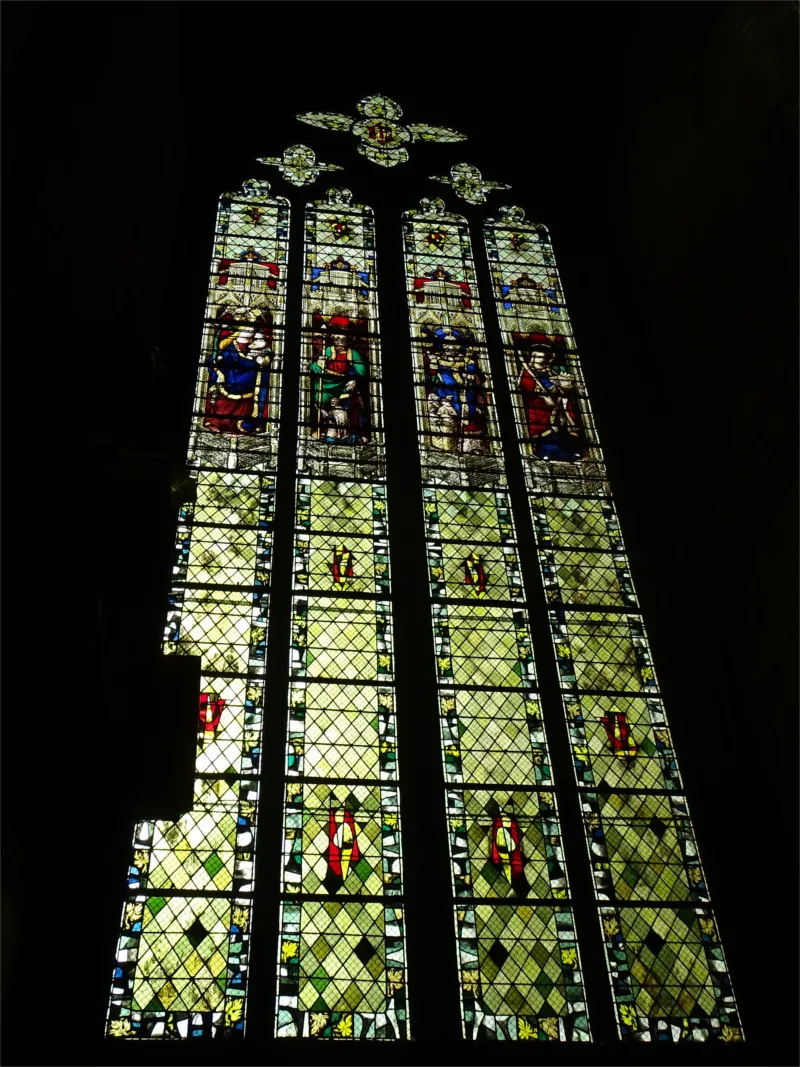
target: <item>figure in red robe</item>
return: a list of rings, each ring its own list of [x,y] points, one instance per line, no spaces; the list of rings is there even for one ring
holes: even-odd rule
[[[550,338],[545,335],[532,334],[524,337],[520,335],[515,336],[522,368],[519,381],[519,386],[525,412],[529,436],[536,456],[540,459],[571,461],[582,458],[584,450],[575,396],[575,382],[566,367],[565,357],[556,361],[557,348],[563,348],[563,337]]]

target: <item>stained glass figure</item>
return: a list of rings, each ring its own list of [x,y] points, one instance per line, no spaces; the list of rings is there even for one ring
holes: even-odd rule
[[[466,219],[447,212],[442,200],[423,200],[419,211],[406,212],[403,223],[408,301],[423,483],[423,504],[431,596],[431,618],[438,685],[455,919],[457,928],[463,1033],[469,1039],[588,1041],[589,1029],[548,752],[540,711],[529,626],[501,444],[497,436],[483,322]]]
[[[404,145],[416,141],[455,142],[465,140],[465,135],[446,127],[431,126],[425,123],[404,125],[399,122],[403,114],[400,106],[385,95],[379,94],[363,98],[358,102],[357,109],[362,117],[356,119],[344,114],[311,112],[296,116],[299,120],[310,125],[342,132],[351,132],[360,138],[358,149],[359,153],[378,165],[389,167],[406,162],[409,157]]]
[[[163,652],[201,657],[201,682],[198,696],[196,770],[193,808],[172,823],[155,818],[136,825],[106,1030],[108,1037],[165,1039],[243,1036],[245,1022],[249,931],[252,918],[266,627],[271,560],[277,419],[284,322],[289,209],[287,201],[271,197],[267,183],[248,180],[239,192],[226,194],[220,199],[189,459],[192,496],[181,508]]]
[[[478,204],[486,201],[486,194],[494,190],[503,190],[511,188],[507,184],[493,181],[483,178],[479,169],[471,164],[462,162],[454,165],[451,169],[449,177],[439,176],[431,176],[431,180],[437,181],[450,185],[459,197],[471,204]]]
[[[306,205],[300,426],[299,427],[287,754],[280,952],[276,1036],[344,1040],[393,1040],[407,1037],[402,868],[394,690],[393,621],[384,464],[374,225],[371,209],[354,203],[348,189],[331,189],[323,200]]]
[[[526,219],[521,207],[507,207],[485,224],[485,237],[543,581],[549,606],[550,628],[574,763],[620,1037],[631,1042],[741,1040],[742,1032],[715,921],[707,905],[709,898],[646,636],[592,418],[548,231]]]
[[[284,179],[294,185],[299,186],[312,184],[322,172],[341,171],[342,167],[337,165],[324,163],[317,160],[314,151],[303,143],[286,147],[281,157],[259,157],[257,161],[265,165],[278,167]]]

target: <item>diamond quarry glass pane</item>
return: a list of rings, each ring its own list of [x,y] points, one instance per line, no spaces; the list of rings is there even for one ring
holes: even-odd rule
[[[479,904],[456,909],[456,922],[459,938],[461,977],[465,1000],[464,1033],[467,1038],[487,1038],[505,1040],[584,1041],[590,1040],[574,926],[569,909],[543,905]]]
[[[374,226],[371,209],[353,203],[348,189],[330,189],[325,199],[306,206],[300,421],[298,431],[291,654],[281,894],[282,898],[276,1036],[344,1040],[394,1040],[408,1037],[402,897],[403,893],[392,642],[392,610],[382,420],[380,334],[377,310]]]
[[[740,1041],[743,1036],[714,916],[708,908],[601,907],[600,914],[617,1014],[617,1024],[621,1038],[636,1041]]]
[[[394,779],[396,771],[396,745],[393,689],[366,685],[310,682],[296,682],[291,685],[288,757],[288,772],[311,778],[339,777],[389,780]]]
[[[286,902],[282,906],[277,1037],[311,1037],[345,1040],[373,1039],[382,1040],[402,1039],[407,1036],[403,910],[377,902],[337,901]]]
[[[190,489],[180,511],[163,653],[201,657],[201,687],[198,695],[196,771],[208,777],[196,780],[193,807],[173,822],[154,818],[136,825],[106,1029],[108,1037],[170,1039],[243,1036],[244,1030],[258,784],[251,776],[259,771],[273,510],[289,223],[289,202],[271,196],[268,184],[248,179],[240,191],[223,195],[219,205],[188,459]]]
[[[403,222],[413,370],[423,479],[423,505],[435,651],[454,897],[465,904],[456,919],[464,1033],[468,1038],[587,1040],[589,1035],[554,794],[550,792],[551,770],[536,688],[530,631],[501,443],[498,436],[484,331],[468,226],[462,217],[448,213],[440,200],[422,200],[420,210],[407,212]],[[564,901],[558,909],[521,907],[522,901]],[[474,902],[492,898],[515,902],[503,910]],[[571,938],[568,955],[561,959],[560,939]]]
[[[709,900],[663,706],[641,617],[628,611],[638,606],[547,229],[528,220],[520,207],[507,207],[485,224],[484,233],[544,588],[551,607],[550,622],[597,900],[621,905],[600,908],[621,1038],[634,1041],[737,1041],[743,1038],[716,928],[711,912],[686,906]],[[650,906],[686,903],[681,909]]]

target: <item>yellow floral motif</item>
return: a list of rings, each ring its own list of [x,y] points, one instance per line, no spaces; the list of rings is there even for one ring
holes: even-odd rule
[[[702,873],[699,867],[693,867],[690,871],[690,880],[696,884],[702,881]]]
[[[247,931],[249,920],[249,909],[238,906],[234,906],[232,914],[232,922],[243,931]]]
[[[131,1032],[131,1025],[129,1019],[122,1019],[120,1020],[111,1020],[109,1027],[109,1036],[114,1037],[127,1037]]]
[[[742,1037],[741,1029],[737,1027],[732,1027],[727,1025],[723,1025],[721,1033],[721,1040],[726,1042],[741,1041]]]
[[[536,1032],[524,1019],[520,1019],[518,1023],[518,1034],[520,1039],[525,1040],[532,1040],[536,1038]]]
[[[647,683],[649,681],[653,678],[654,674],[652,667],[646,666],[641,669],[641,675],[643,682]]]
[[[262,642],[265,640],[266,634],[265,628],[261,627],[253,627],[251,631],[251,644],[257,644]]]
[[[428,503],[425,507],[425,511],[430,515],[435,515],[436,511],[436,505],[433,503]]]
[[[352,1015],[344,1015],[335,1026],[335,1029],[338,1035],[344,1037],[348,1037],[352,1036],[353,1028]]]
[[[126,904],[124,924],[125,928],[130,928],[142,919],[144,906],[143,903],[131,903]]]
[[[607,937],[612,937],[620,932],[619,922],[615,916],[610,916],[612,917],[603,918],[602,922]]]
[[[568,949],[562,949],[561,953],[562,963],[567,966],[574,967],[577,965],[577,950],[573,947]]]
[[[560,657],[569,658],[570,656],[570,650],[569,645],[561,643],[556,645],[556,655]]]
[[[394,992],[403,988],[403,972],[398,969],[390,969],[387,974],[387,983],[390,995]]]
[[[439,566],[432,566],[430,569],[431,577],[437,580],[441,579],[442,575],[442,568]]]
[[[390,666],[390,658],[388,654],[378,654],[378,666],[387,670],[388,670]]]
[[[242,801],[240,805],[240,812],[241,816],[251,821],[255,814],[255,803],[248,801]]]
[[[147,867],[149,860],[149,852],[139,850],[134,853],[134,863],[140,870]]]
[[[283,942],[281,949],[281,954],[283,962],[287,961],[296,956],[298,947],[297,943],[291,942]]]
[[[558,1019],[551,1016],[551,1018],[540,1019],[540,1029],[552,1040],[559,1041],[559,1034]]]
[[[462,971],[462,984],[465,991],[475,993],[475,995],[479,995],[480,987],[480,977],[477,971]]]
[[[328,1022],[328,1016],[322,1013],[311,1013],[311,1031],[312,1035],[316,1035],[325,1028]]]
[[[454,713],[456,709],[454,698],[450,697],[441,699],[441,705],[442,713],[446,715],[449,714]]]
[[[717,937],[713,919],[707,918],[701,918],[699,921],[700,928],[703,934],[709,937],[716,942]]]
[[[450,661],[449,657],[445,656],[437,657],[438,668],[440,673],[446,673],[450,668]]]
[[[628,1003],[619,1005],[620,1016],[624,1024],[632,1030],[634,1031],[638,1030],[638,1024],[636,1015],[634,1010]]]
[[[226,1026],[232,1026],[242,1018],[243,1010],[243,1004],[240,998],[235,1000],[229,1000],[226,1005],[225,1014]]]
[[[383,820],[384,825],[391,828],[396,827],[397,823],[397,817],[396,813],[385,813]]]

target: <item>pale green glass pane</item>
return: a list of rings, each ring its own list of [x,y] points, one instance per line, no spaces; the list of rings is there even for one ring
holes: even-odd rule
[[[200,584],[253,585],[257,551],[258,530],[230,530],[195,527],[192,536],[187,572],[187,581]]]
[[[349,680],[377,680],[391,673],[391,623],[388,604],[371,601],[348,601],[344,598],[296,598],[292,621],[292,672],[295,677],[326,678]]]
[[[563,615],[562,631],[568,640],[568,646],[556,635],[556,652],[559,657],[571,655],[575,681],[579,689],[590,689],[628,691],[655,690],[655,679],[648,647],[640,619],[633,616],[607,614],[600,612],[565,611]]]
[[[598,499],[580,499],[572,497],[558,498],[544,497],[542,510],[546,520],[547,533],[554,547],[568,549],[591,549],[605,551],[618,550],[621,546],[616,518],[608,502]]]
[[[301,902],[282,905],[277,1036],[312,1036],[344,1040],[363,1038],[393,1039],[406,1037],[406,992],[403,911],[377,902]]]
[[[430,495],[432,504],[438,519],[439,536],[444,540],[460,540],[482,542],[499,542],[514,535],[508,511],[498,512],[495,493],[483,490],[439,489],[426,491],[426,499]]]
[[[110,1037],[187,1038],[189,1024],[209,1027],[208,1034],[234,1031],[243,1018],[244,979],[246,975],[250,906],[247,900],[196,896],[191,898],[140,894],[124,905],[117,959],[124,975],[114,980],[107,1031]],[[218,1013],[213,1021],[204,1013]],[[205,1015],[202,1023],[196,1017],[198,1012]]]
[[[196,770],[201,773],[249,774],[258,772],[262,718],[262,695],[260,686],[251,684],[241,678],[226,678],[208,675],[200,678],[201,707],[197,725]]]
[[[388,542],[377,542],[371,539],[342,535],[336,536],[321,534],[297,534],[295,545],[295,585],[313,592],[371,592],[389,593],[389,565]]]
[[[299,783],[289,783],[286,795],[283,858],[283,892],[339,895],[394,895],[401,892],[399,799],[396,787]]]
[[[260,509],[261,476],[257,475],[235,472],[200,471],[197,478],[197,496],[194,508],[194,522],[218,525],[244,525],[253,526],[258,522]],[[272,482],[265,479],[265,483],[271,487]]]
[[[619,1035],[626,1041],[674,1041],[741,1040],[743,1036],[714,917],[708,908],[603,907],[600,913],[617,1008]]]
[[[554,575],[561,598],[566,603],[623,606],[630,601],[624,595],[613,557],[603,554],[575,551],[554,550],[552,554],[554,566]]]
[[[312,480],[310,484],[310,496],[309,519],[311,531],[329,532],[338,535],[373,535],[373,490],[370,484],[329,480]],[[303,523],[304,516],[298,513],[298,521]]]
[[[568,908],[543,905],[480,904],[473,907],[457,908],[456,917],[460,956],[464,1029],[466,1038],[559,1041],[588,1040],[588,1025],[579,956],[571,913]]]
[[[151,890],[240,891],[251,886],[255,823],[255,802],[246,799],[247,789],[240,797],[240,783],[206,779],[197,783],[201,790],[191,811],[181,816],[176,822],[160,821],[138,823],[135,834],[133,863],[129,871],[129,883],[132,888],[147,888]]]
[[[390,689],[364,685],[338,685],[334,683],[294,682],[291,686],[288,760],[289,773],[314,777],[371,778],[391,779],[396,775],[396,748],[393,693]]]
[[[549,762],[538,702],[532,694],[516,692],[452,692],[440,691],[445,771],[449,781],[479,784],[488,783],[547,783],[550,778]]]
[[[255,645],[264,639],[264,629],[253,623],[254,607],[251,594],[213,589],[188,591],[184,594],[177,639],[165,641],[164,652],[200,656],[203,670],[243,673],[247,670],[251,644]]]
[[[512,609],[492,606],[470,606],[452,605],[448,610],[452,672],[454,683],[515,687],[522,685],[532,669],[529,650],[529,637],[526,626],[517,625]]]
[[[599,899],[622,901],[706,901],[708,897],[685,801],[682,797],[641,794],[601,794],[583,793],[581,799],[583,818],[590,845],[595,886]]]
[[[681,789],[681,782],[662,703],[652,698],[620,695],[613,696],[583,694],[564,697],[576,775],[579,784],[603,786],[609,788]],[[621,749],[615,749],[612,739],[614,735],[614,718],[620,716],[627,731],[627,744]]]
[[[521,578],[516,550],[513,545],[497,546],[474,542],[467,544],[444,544],[429,551],[429,560],[432,594],[455,599],[479,600],[484,599],[519,599],[522,594]]]
[[[447,807],[455,896],[544,899],[566,897],[567,887],[559,825],[552,793],[526,792],[510,788],[505,790],[447,790]]]

